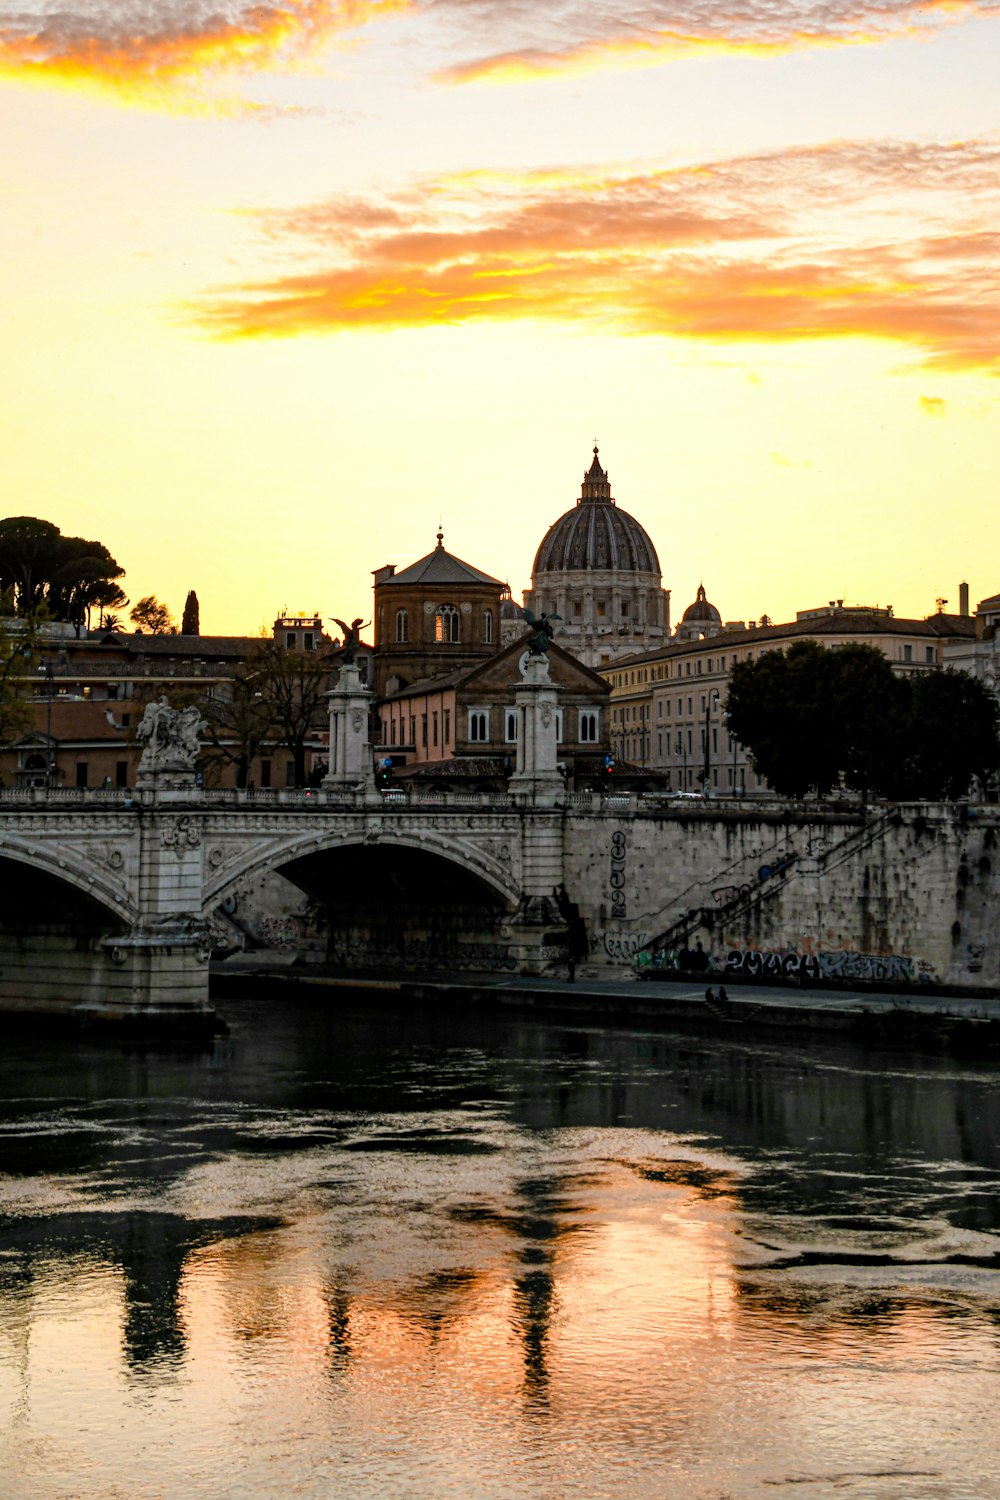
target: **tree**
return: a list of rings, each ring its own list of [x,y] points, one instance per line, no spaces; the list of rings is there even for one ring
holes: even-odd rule
[[[56,620],[70,621],[79,629],[89,621],[93,606],[119,605],[128,601],[115,581],[125,572],[101,542],[63,535],[53,523],[32,517],[10,517],[0,522],[0,589],[9,599],[13,612],[23,618],[36,617],[43,613]]]
[[[250,663],[243,663],[237,670],[229,683],[199,704],[205,719],[207,737],[223,761],[235,765],[237,787],[247,787],[252,760],[271,736],[275,726],[275,708],[273,700],[264,696],[258,671]]]
[[[130,619],[141,630],[147,633],[157,635],[176,633],[176,627],[170,615],[168,608],[151,595],[141,598],[130,612]]]
[[[294,762],[294,783],[298,788],[306,784],[305,757],[306,745],[310,735],[326,726],[325,698],[328,690],[331,665],[329,652],[286,650],[273,641],[262,641],[247,660],[248,671],[254,674],[265,710],[269,713],[276,736],[291,751]]]
[[[200,614],[198,597],[196,591],[192,590],[187,594],[182,617],[181,634],[199,636],[200,632]]]
[[[840,784],[868,795],[918,799],[961,798],[975,775],[984,780],[1000,770],[997,705],[983,685],[965,674],[948,671],[925,672],[898,678],[881,652],[871,646],[849,645],[830,650],[814,642],[798,642],[785,652],[775,651],[733,667],[727,704],[730,733],[749,750],[755,769],[778,794],[800,797],[813,790],[822,796]]]
[[[824,796],[836,783],[839,769],[831,741],[832,717],[828,700],[828,676],[825,649],[810,640],[796,643],[786,651],[767,651],[756,660],[739,663],[731,671],[727,700],[728,731],[749,751],[755,769],[777,793],[800,798],[813,790]]]
[[[30,624],[25,634],[11,632],[0,625],[0,743],[7,744],[27,728],[31,718],[29,702],[33,687],[33,676],[38,660],[34,626]]]
[[[965,673],[948,669],[921,674],[911,680],[909,710],[892,788],[894,796],[935,800],[963,799],[967,794],[973,777],[985,782],[1000,770],[1000,713],[995,699],[983,683]]]

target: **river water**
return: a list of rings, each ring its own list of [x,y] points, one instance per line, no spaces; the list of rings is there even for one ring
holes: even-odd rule
[[[57,1038],[10,1041],[0,1060],[0,1494],[7,1500],[227,1500],[231,1497],[675,1497],[679,1499],[1000,1497],[1000,1069],[935,1060],[675,1033],[564,1027],[531,1020],[397,1010],[361,996],[292,1003],[274,996],[225,1003],[232,1033],[205,1052],[142,1051]]]

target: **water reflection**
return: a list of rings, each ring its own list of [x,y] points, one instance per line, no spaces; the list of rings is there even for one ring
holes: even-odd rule
[[[301,1495],[770,1495],[988,1495],[993,1473],[981,1438],[1000,1390],[1000,1078],[976,1067],[906,1065],[851,1050],[808,1052],[427,1014],[397,1015],[250,1003],[233,1009],[233,1034],[208,1056],[121,1055],[57,1044],[0,1059],[0,1435],[12,1496]]]

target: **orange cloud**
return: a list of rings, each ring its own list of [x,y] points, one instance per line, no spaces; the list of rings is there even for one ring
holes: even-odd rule
[[[301,242],[311,266],[209,298],[195,314],[215,335],[249,337],[527,319],[595,326],[627,333],[723,342],[872,337],[907,344],[931,365],[1000,369],[1000,293],[995,274],[997,235],[983,226],[997,221],[999,147],[981,142],[953,145],[871,142],[795,150],[672,170],[603,178],[595,172],[439,180],[414,185],[391,200],[335,200],[263,219],[269,237],[287,254],[288,242]],[[887,212],[898,232],[886,241]]]
[[[211,85],[222,76],[295,66],[345,31],[379,16],[408,7],[410,0],[225,0],[154,0],[150,5],[133,0],[97,0],[56,5],[49,0],[29,0],[13,9],[0,0],[0,77],[39,84],[100,91],[129,102],[183,110],[233,110],[252,107],[232,98],[212,96]]]

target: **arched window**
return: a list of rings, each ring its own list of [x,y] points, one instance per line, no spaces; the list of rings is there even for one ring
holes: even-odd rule
[[[397,609],[395,619],[395,638],[396,642],[408,642],[408,611],[405,609]]]
[[[455,605],[446,603],[438,606],[435,615],[435,641],[440,643],[445,642],[458,642],[460,638],[460,614],[458,609]]]
[[[493,621],[493,614],[491,610],[487,609],[483,615],[483,639],[484,643],[492,643],[494,626]]]

